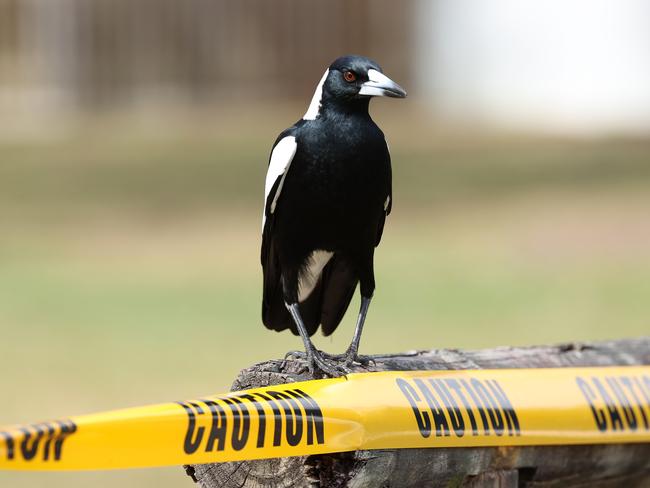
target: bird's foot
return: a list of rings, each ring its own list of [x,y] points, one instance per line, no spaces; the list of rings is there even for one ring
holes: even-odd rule
[[[307,354],[303,351],[299,351],[295,350],[296,351],[289,351],[285,354],[284,358],[285,360],[292,359],[303,359],[303,360],[307,358]]]
[[[333,359],[333,357],[316,349],[314,349],[311,354],[301,351],[289,351],[285,356],[285,360],[293,360],[298,359],[306,361],[309,372],[313,375],[320,373],[324,376],[335,377],[341,376],[350,373],[349,369],[343,364],[331,363],[324,358]]]
[[[351,351],[347,351],[346,353],[342,354],[332,354],[321,352],[321,355],[325,358],[332,361],[343,364],[347,368],[348,368],[354,365],[369,366],[375,365],[375,359],[371,356],[359,355],[355,352]]]
[[[311,355],[307,357],[309,372],[314,375],[320,373],[324,376],[335,377],[343,376],[349,373],[350,371],[344,364],[334,363],[333,364],[325,360],[318,351],[313,351]]]
[[[344,357],[345,357],[344,366],[349,367],[355,365],[360,365],[365,367],[372,366],[376,364],[374,359],[370,356],[359,355],[355,353],[346,353]]]

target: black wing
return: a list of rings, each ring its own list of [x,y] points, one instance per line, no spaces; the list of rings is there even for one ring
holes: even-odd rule
[[[384,211],[380,218],[378,223],[377,234],[375,245],[375,247],[379,245],[382,236],[386,218],[391,212],[392,208],[393,201],[392,190],[392,173],[390,153],[387,145],[386,147],[387,166],[388,174],[388,190],[386,199],[384,205]]]
[[[287,149],[285,157],[286,161],[278,159],[281,155],[274,156],[277,147],[289,137],[295,139],[290,129],[280,134],[276,140],[271,151],[267,173],[267,180],[265,186],[265,197],[261,252],[261,263],[263,270],[263,284],[262,317],[264,325],[270,329],[278,331],[291,328],[293,332],[297,333],[290,315],[285,307],[282,286],[282,278],[280,262],[274,243],[273,235],[275,216],[273,205],[279,195],[284,176],[289,167],[295,153]]]

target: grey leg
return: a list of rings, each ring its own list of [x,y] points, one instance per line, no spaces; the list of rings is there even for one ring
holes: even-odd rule
[[[363,328],[369,307],[371,301],[371,297],[366,297],[362,296],[360,309],[352,341],[345,355],[346,359],[346,364],[351,364],[354,362],[368,362],[367,359],[359,361],[358,351]]]
[[[292,317],[302,339],[305,349],[309,369],[312,374],[319,370],[329,376],[335,377],[343,375],[347,373],[346,369],[338,365],[334,366],[326,362],[311,341],[303,322],[299,312],[298,303],[292,304],[285,304]]]

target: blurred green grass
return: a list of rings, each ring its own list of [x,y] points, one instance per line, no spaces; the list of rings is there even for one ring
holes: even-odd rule
[[[261,196],[268,149],[275,133],[261,125],[245,140],[235,122],[228,130],[205,129],[154,135],[123,132],[118,135],[92,130],[48,142],[3,142],[0,146],[0,333],[2,338],[0,423],[23,422],[120,407],[186,398],[227,389],[240,368],[301,346],[298,338],[265,330],[260,323],[261,272],[259,262]],[[363,353],[394,352],[418,348],[495,346],[636,336],[650,333],[650,140],[620,138],[574,140],[553,138],[449,134],[432,127],[427,134],[404,127],[387,127],[394,161],[394,209],[377,255],[377,290],[362,345]],[[1,486],[40,486],[46,478],[70,486],[177,486],[184,482],[181,468],[93,474],[0,474]],[[316,338],[320,348],[341,352],[350,340],[357,301],[334,338]]]
[[[260,131],[251,133],[252,140],[227,134],[173,134],[166,136],[116,136],[93,133],[43,144],[24,143],[2,144],[0,156],[0,204],[4,213],[14,208],[21,211],[76,213],[90,208],[151,215],[173,213],[257,204],[263,183],[268,152],[275,135],[274,131]],[[420,129],[406,135],[404,128],[395,127],[398,136],[391,141],[395,169],[394,176],[396,191],[402,189],[400,204],[422,206],[453,201],[499,196],[503,193],[549,187],[582,187],[650,180],[650,141],[643,139],[615,138],[596,140],[496,137],[469,135],[465,139],[457,135],[446,141],[443,134],[429,134]]]

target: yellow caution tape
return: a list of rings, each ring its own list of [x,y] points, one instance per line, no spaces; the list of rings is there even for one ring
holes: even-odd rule
[[[0,428],[0,468],[22,470],[80,470],[190,464],[315,454],[365,449],[650,442],[650,366],[633,367],[397,372],[354,374],[341,378],[311,381],[261,388],[192,400],[75,417],[57,421]]]

